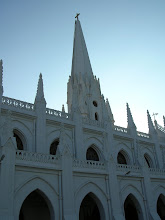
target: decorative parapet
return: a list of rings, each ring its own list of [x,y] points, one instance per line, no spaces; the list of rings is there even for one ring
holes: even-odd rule
[[[161,125],[157,124],[157,126],[158,130],[159,130],[164,133],[165,133],[165,127],[164,129]]]
[[[130,131],[126,128],[118,126],[115,125],[114,128],[115,131],[124,133],[128,134],[129,132]]]
[[[84,160],[78,160],[74,159],[73,162],[73,167],[84,168],[99,169],[105,170],[105,164],[102,162],[98,161]]]
[[[150,137],[150,135],[149,134],[137,131],[137,135],[142,138],[146,138],[149,139]]]
[[[3,96],[2,99],[2,104],[5,105],[10,106],[16,108],[18,108],[22,110],[22,109],[30,111],[34,111],[34,104],[33,104],[26,102],[18,100]]]
[[[87,124],[93,126],[104,128],[104,123],[100,122],[101,121],[94,120],[87,118],[83,118],[83,124]]]
[[[116,167],[117,171],[120,171],[125,172],[125,176],[128,172],[131,173],[129,172],[138,173],[141,171],[139,166],[128,165],[122,164],[117,164]]]
[[[47,115],[54,116],[67,119],[71,119],[71,114],[56,110],[52,109],[46,108],[46,113]]]
[[[46,163],[53,164],[57,164],[59,160],[57,156],[46,154],[44,154],[32,152],[17,150],[16,153],[16,158],[17,160],[28,161],[37,162]]]
[[[161,175],[165,176],[165,169],[149,168],[150,173],[153,175]]]

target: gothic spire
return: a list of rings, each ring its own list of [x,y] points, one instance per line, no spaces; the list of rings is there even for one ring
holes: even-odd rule
[[[74,42],[73,49],[72,65],[72,69],[71,74],[73,77],[76,75],[82,74],[83,78],[84,77],[86,73],[88,76],[89,77],[93,75],[93,74],[90,62],[86,45],[83,34],[81,27],[80,21],[77,19],[75,22]]]
[[[156,132],[156,131],[153,124],[151,117],[148,110],[147,111],[148,125],[150,135],[151,134]]]
[[[164,127],[165,129],[165,116],[163,116]]]
[[[136,130],[136,126],[133,119],[130,108],[129,107],[128,103],[126,103],[127,111],[127,127],[130,128],[135,128]]]
[[[0,94],[3,95],[3,62],[4,61],[0,60]]]
[[[35,102],[39,102],[38,101],[40,102],[42,101],[46,102],[44,97],[44,93],[43,84],[42,74],[40,72],[38,83],[37,91],[36,95]]]

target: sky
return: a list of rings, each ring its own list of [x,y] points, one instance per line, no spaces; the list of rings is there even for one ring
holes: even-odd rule
[[[163,126],[163,115],[165,115],[165,36],[165,0],[68,0],[5,0],[0,0],[0,57],[3,61],[3,78],[4,96],[9,97],[28,102],[33,103],[35,98],[40,71],[43,75],[45,98],[48,106],[46,107],[61,110],[63,103],[67,112],[67,84],[71,71],[71,67],[73,47],[73,41],[75,17],[76,13],[80,13],[79,19],[82,27],[94,75],[100,79],[101,91],[105,98],[108,98],[115,120],[115,125],[127,127],[126,103],[128,103],[132,113],[138,131],[148,132],[147,115],[147,109],[154,120],[152,113],[159,113],[156,117],[157,123]]]

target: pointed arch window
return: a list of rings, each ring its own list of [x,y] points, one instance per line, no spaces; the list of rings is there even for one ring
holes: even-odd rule
[[[88,160],[99,161],[99,158],[97,152],[91,147],[90,146],[87,150],[86,155],[86,159]]]
[[[119,164],[127,164],[126,158],[125,157],[122,152],[119,152],[117,158],[118,165]]]
[[[25,148],[24,144],[25,146],[25,144],[23,140],[24,139],[22,134],[18,131],[17,130],[13,130],[13,137],[17,138],[16,139],[17,149],[20,150],[24,150]]]
[[[58,144],[59,146],[59,138],[55,139],[52,143],[50,147],[50,154],[52,155],[56,155]]]

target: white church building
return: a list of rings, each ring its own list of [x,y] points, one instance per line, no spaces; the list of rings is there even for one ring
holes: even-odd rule
[[[113,115],[109,103],[102,95],[99,80],[93,74],[80,22],[77,17],[75,24],[72,69],[67,86],[67,94],[68,114],[64,108],[60,111],[47,108],[44,93],[42,75],[39,76],[38,86],[34,104],[3,96],[3,64],[0,60],[0,220],[125,220],[156,220],[165,219],[165,128],[161,127],[156,121],[153,122],[147,110],[149,132],[145,133],[137,131],[130,109],[127,103],[127,128],[120,127],[115,125]]]

